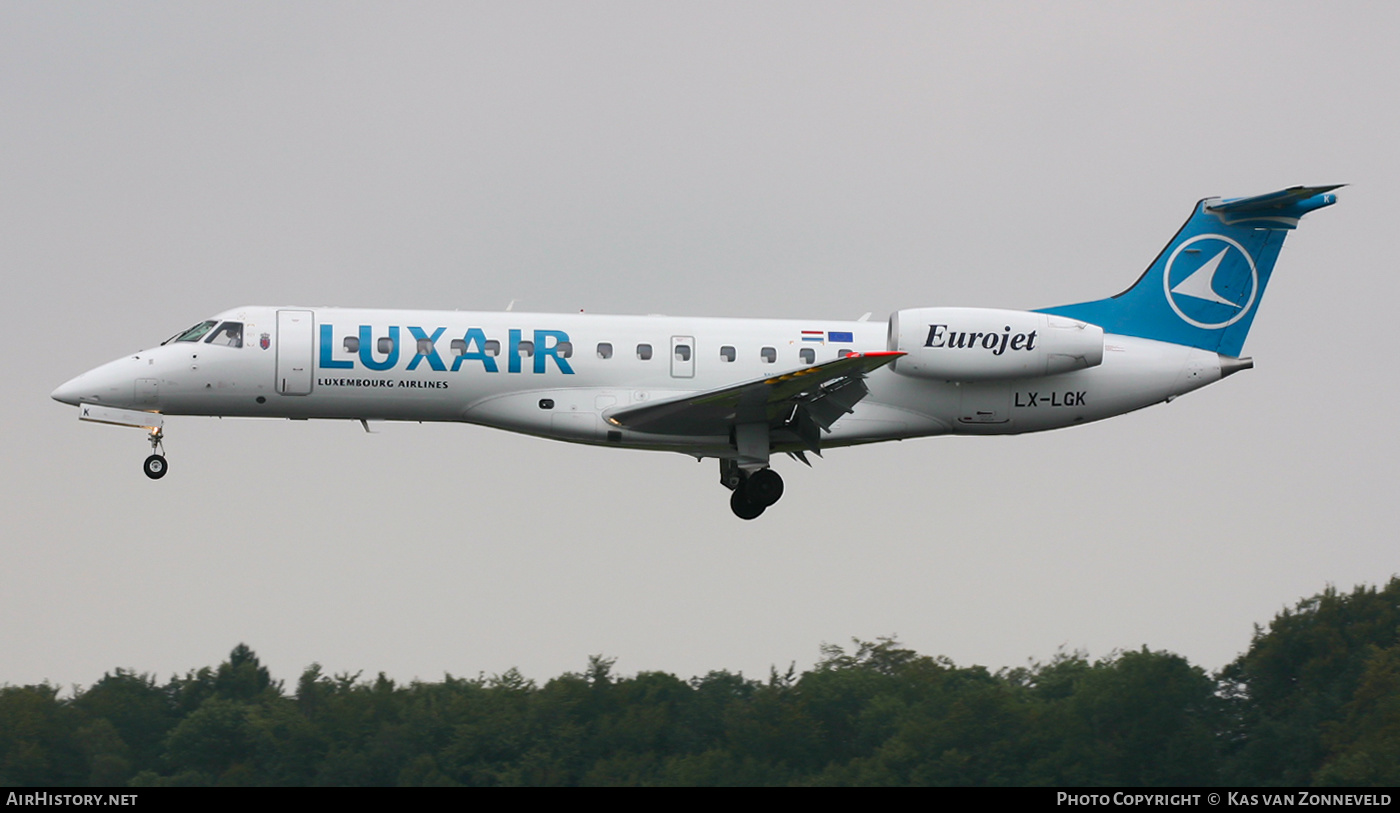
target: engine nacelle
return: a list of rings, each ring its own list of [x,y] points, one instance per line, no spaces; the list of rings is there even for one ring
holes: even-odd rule
[[[898,311],[889,320],[889,349],[908,353],[890,365],[895,372],[913,377],[953,381],[979,381],[1046,376],[1101,365],[1104,351],[1104,333],[1101,327],[1065,317],[1025,311],[970,308],[923,308]]]

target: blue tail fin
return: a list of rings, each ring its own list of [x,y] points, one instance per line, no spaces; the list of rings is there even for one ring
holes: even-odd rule
[[[1295,228],[1303,214],[1336,203],[1335,186],[1295,187],[1266,195],[1228,200],[1209,198],[1197,203],[1192,215],[1135,284],[1126,291],[1108,299],[1043,309],[1039,312],[1065,316],[1096,324],[1109,333],[1153,339],[1210,350],[1238,358],[1287,232]]]

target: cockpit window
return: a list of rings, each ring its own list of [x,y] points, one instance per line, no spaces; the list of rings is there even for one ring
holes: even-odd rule
[[[204,341],[208,344],[221,345],[237,348],[242,347],[243,323],[230,321],[222,324]]]
[[[198,324],[166,340],[162,345],[169,344],[173,342],[196,342],[206,334],[217,322],[213,320],[209,320]]]

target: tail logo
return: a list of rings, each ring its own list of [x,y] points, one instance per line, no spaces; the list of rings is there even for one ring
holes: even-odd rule
[[[1243,318],[1253,306],[1258,288],[1258,273],[1253,259],[1241,244],[1223,235],[1205,233],[1182,242],[1169,257],[1163,277],[1164,291],[1169,305],[1182,320],[1196,327],[1212,330],[1225,328]]]

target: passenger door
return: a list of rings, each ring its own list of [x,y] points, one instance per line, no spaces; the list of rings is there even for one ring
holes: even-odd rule
[[[297,310],[279,310],[277,314],[276,389],[282,395],[306,395],[312,392],[314,315],[311,311]]]

